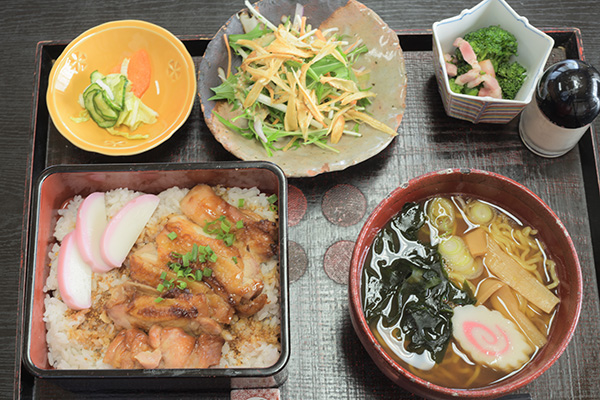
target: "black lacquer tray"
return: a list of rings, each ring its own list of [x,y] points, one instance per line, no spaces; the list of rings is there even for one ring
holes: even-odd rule
[[[500,173],[525,185],[551,206],[567,228],[577,248],[584,275],[584,302],[579,326],[566,352],[544,375],[521,391],[532,395],[554,393],[559,399],[573,396],[572,384],[577,378],[565,379],[566,372],[575,376],[592,375],[599,370],[600,361],[596,354],[585,355],[589,346],[597,353],[597,333],[600,328],[599,303],[594,255],[600,255],[600,208],[597,138],[593,128],[586,132],[579,145],[565,156],[555,159],[540,158],[527,150],[518,136],[518,117],[506,125],[475,124],[447,117],[438,93],[434,74],[431,31],[398,31],[405,58],[408,76],[407,109],[397,137],[384,151],[369,160],[345,170],[306,178],[289,179],[289,243],[290,309],[292,354],[288,368],[289,378],[280,389],[281,398],[301,399],[354,398],[367,399],[376,398],[415,399],[414,395],[392,384],[373,364],[353,331],[348,311],[346,281],[353,243],[368,215],[385,196],[402,183],[423,173],[449,168],[473,168]],[[203,120],[198,98],[188,120],[171,139],[154,149],[139,155],[115,158],[80,150],[63,138],[50,121],[45,101],[49,73],[53,62],[65,47],[67,43],[47,41],[37,44],[36,71],[31,120],[31,150],[25,199],[22,255],[26,255],[31,186],[45,167],[62,164],[231,161],[236,159],[212,137]],[[43,380],[34,378],[17,362],[15,373],[23,398],[82,398],[81,393],[72,393]],[[556,42],[548,64],[567,58],[584,59],[580,30],[574,28],[543,28]],[[198,66],[210,37],[180,37]],[[600,391],[600,381],[590,377],[583,381],[598,382],[595,386],[578,387],[575,393],[580,398],[595,398]],[[160,393],[162,398],[199,398],[198,393]],[[90,394],[90,398],[122,398],[123,394],[112,392]],[[230,393],[215,393],[202,398],[228,399]],[[154,394],[144,392],[127,395],[132,398],[146,398]],[[21,359],[21,347],[17,346],[17,360]],[[22,261],[21,287],[25,279]],[[21,288],[21,313],[24,293]]]

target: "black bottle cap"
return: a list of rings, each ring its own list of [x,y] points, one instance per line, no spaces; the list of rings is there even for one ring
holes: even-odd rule
[[[541,78],[536,91],[536,98],[538,106],[548,119],[557,125],[569,129],[582,127],[592,122],[600,112],[600,74],[594,67],[580,60],[564,60],[549,67],[544,73]]]

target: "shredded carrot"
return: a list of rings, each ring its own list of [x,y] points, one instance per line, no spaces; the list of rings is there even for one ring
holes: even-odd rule
[[[317,29],[315,32],[315,36],[319,39],[325,42],[327,42],[327,40],[320,29]]]
[[[228,78],[230,77],[231,69],[231,59],[232,61],[231,54],[231,49],[229,45],[227,33],[226,35],[225,33],[223,37],[224,39],[227,51],[228,59],[227,69],[226,74],[226,78]]]
[[[344,51],[345,54],[347,54],[357,46],[360,41],[360,39],[357,39],[353,44],[346,49]]]
[[[265,87],[269,93],[269,96],[272,102],[275,102],[275,96],[274,91],[271,86],[265,86]]]
[[[293,144],[296,141],[297,137],[293,137],[282,149],[284,152],[288,150]]]
[[[307,32],[305,30],[306,28],[306,20],[307,20],[306,16],[304,16],[301,18],[300,33],[302,35],[303,35]]]

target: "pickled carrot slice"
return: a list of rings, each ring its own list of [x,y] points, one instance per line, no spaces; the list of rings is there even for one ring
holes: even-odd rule
[[[151,65],[149,55],[145,49],[141,49],[134,53],[131,57],[128,68],[128,79],[131,81],[133,94],[140,98],[146,91],[150,85],[151,77]]]
[[[145,49],[140,49],[130,57],[130,58],[127,70],[127,76],[131,84],[132,93],[139,98],[145,93],[149,86],[151,81],[151,64],[149,56]],[[108,73],[120,73],[121,69],[121,63],[112,68]]]

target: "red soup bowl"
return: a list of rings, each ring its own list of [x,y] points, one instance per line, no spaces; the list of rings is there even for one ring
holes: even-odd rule
[[[420,176],[397,188],[376,207],[360,232],[352,256],[349,281],[349,299],[352,324],[361,342],[379,369],[396,384],[414,393],[428,398],[439,399],[459,398],[482,399],[496,398],[519,389],[528,384],[545,372],[560,356],[567,346],[576,328],[582,303],[582,274],[575,247],[566,229],[555,213],[534,193],[522,185],[506,177],[490,172],[468,169],[448,169]],[[557,293],[560,300],[547,338],[547,342],[522,369],[506,378],[481,387],[462,389],[441,386],[428,381],[414,374],[395,360],[379,343],[369,326],[365,317],[361,292],[363,268],[371,246],[376,236],[391,218],[401,211],[406,202],[419,202],[435,196],[460,194],[492,203],[516,217],[524,223],[538,230],[538,236],[546,246],[547,255],[557,263],[556,272],[560,282]]]

